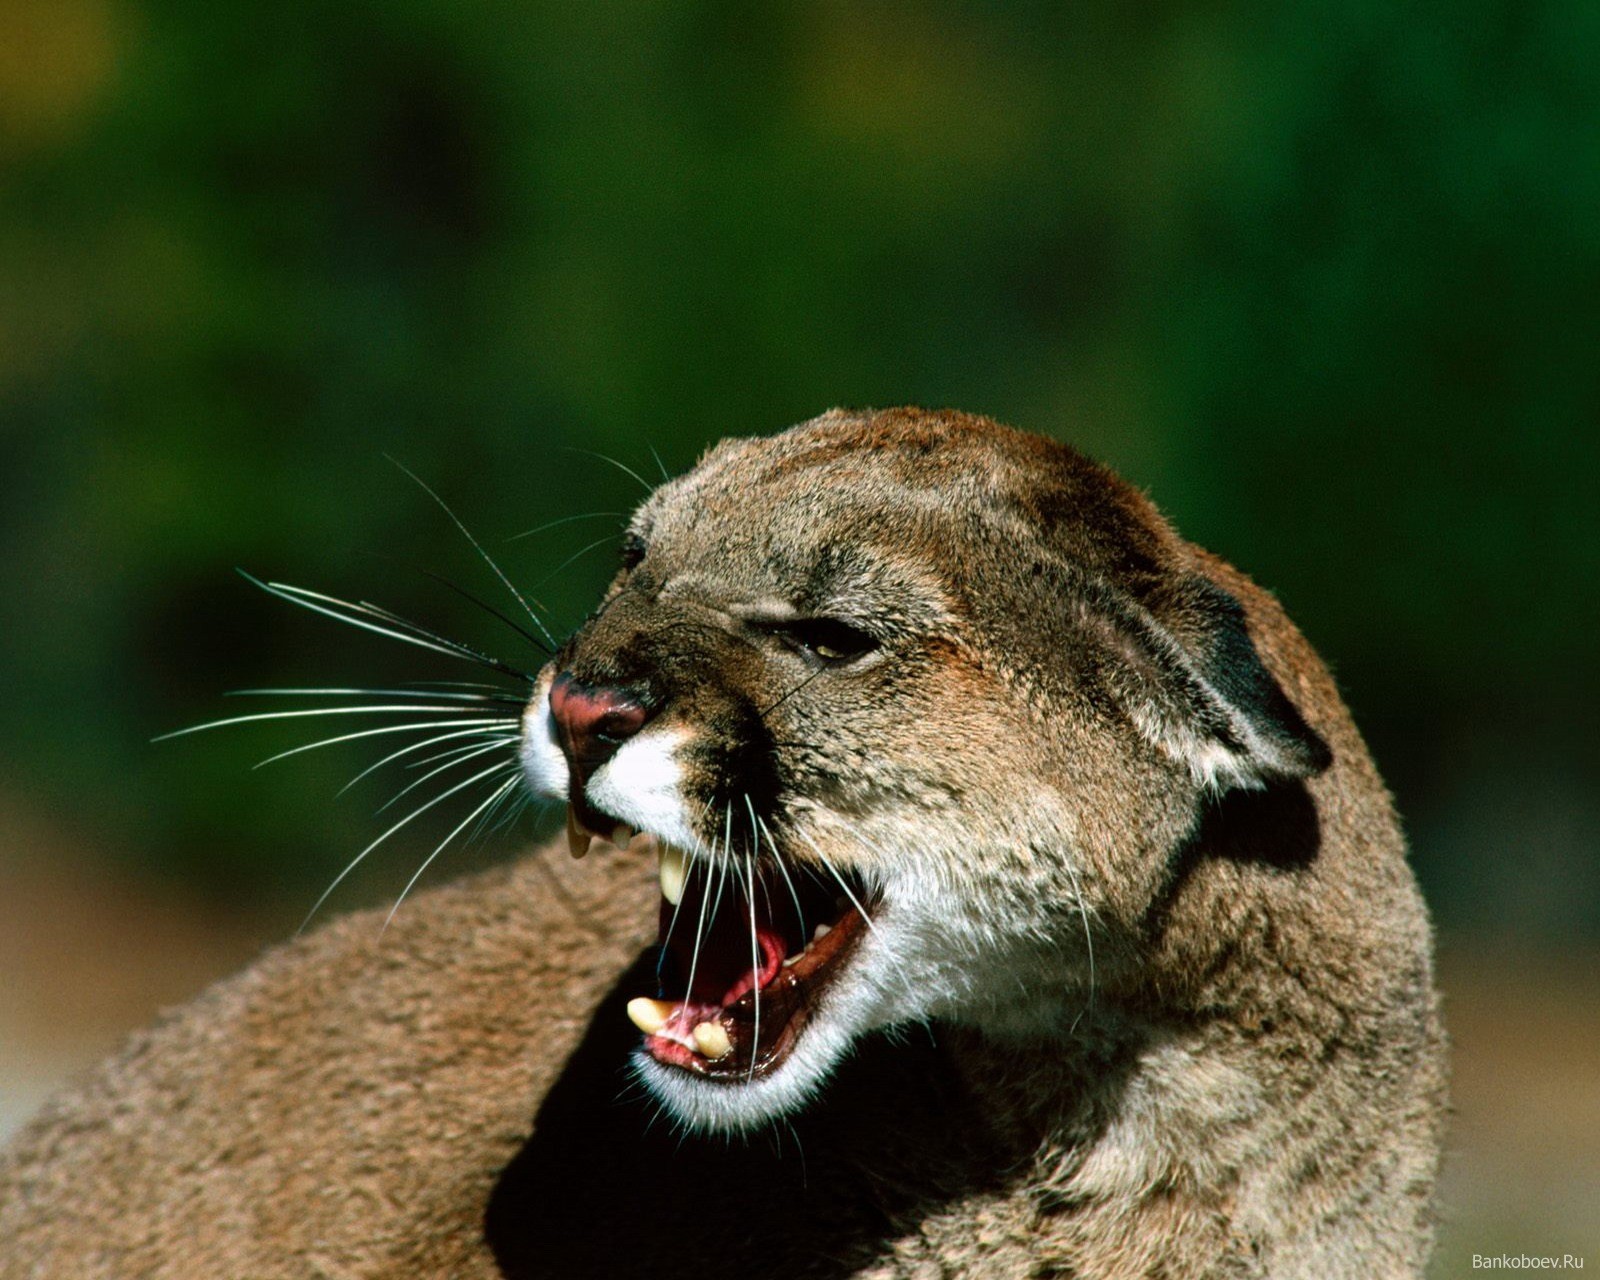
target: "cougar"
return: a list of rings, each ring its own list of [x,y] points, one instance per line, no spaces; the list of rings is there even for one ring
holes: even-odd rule
[[[1389,797],[1327,671],[1270,594],[1176,533],[1141,493],[1068,447],[969,415],[905,409],[831,413],[772,437],[728,440],[649,496],[627,525],[620,566],[594,613],[517,692],[488,777],[569,806],[561,849],[413,897],[389,917],[357,913],[291,942],[161,1021],[45,1109],[0,1162],[0,1276],[10,1277],[1165,1277],[1384,1277],[1421,1275],[1429,1251],[1446,1076],[1427,920]]]

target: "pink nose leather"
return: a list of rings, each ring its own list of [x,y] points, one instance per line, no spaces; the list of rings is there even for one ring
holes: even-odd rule
[[[552,683],[549,698],[550,709],[562,748],[572,765],[586,774],[605,763],[626,740],[642,728],[648,717],[647,709],[634,698],[619,690],[585,685],[562,673]]]

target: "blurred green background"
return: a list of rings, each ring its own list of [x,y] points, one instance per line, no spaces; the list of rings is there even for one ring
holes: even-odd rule
[[[234,576],[235,568],[389,606],[526,664],[534,655],[418,567],[489,595],[498,588],[446,517],[385,455],[426,479],[562,627],[578,620],[611,565],[617,521],[641,491],[605,454],[648,478],[685,467],[719,435],[771,431],[835,404],[961,406],[1074,442],[1144,486],[1184,531],[1268,584],[1330,661],[1399,801],[1448,950],[1549,992],[1600,937],[1600,664],[1595,663],[1600,532],[1600,6],[1544,0],[1403,7],[1372,3],[809,4],[627,3],[576,6],[468,0],[254,6],[109,0],[4,0],[0,8],[0,655],[0,731],[10,746],[0,805],[13,923],[52,919],[43,897],[103,891],[147,919],[220,921],[251,942],[282,935],[375,827],[383,785],[332,795],[375,751],[331,749],[252,771],[254,761],[309,737],[305,729],[247,727],[150,746],[153,734],[246,708],[219,695],[236,687],[472,678],[473,672],[280,605]],[[394,896],[432,841],[389,847],[332,899],[336,908]],[[437,867],[445,876],[491,854],[465,849]],[[65,924],[40,943],[53,957],[73,950]],[[1600,1206],[1600,1172],[1592,1160],[1576,1176]]]

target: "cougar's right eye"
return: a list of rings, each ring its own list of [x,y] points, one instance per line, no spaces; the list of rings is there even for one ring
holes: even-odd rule
[[[806,618],[786,621],[774,629],[788,643],[812,660],[827,666],[841,665],[856,660],[880,646],[878,640],[859,628],[837,619],[827,618]]]
[[[620,555],[622,567],[627,570],[631,570],[639,564],[645,556],[647,549],[645,541],[637,534],[628,531],[623,538]]]

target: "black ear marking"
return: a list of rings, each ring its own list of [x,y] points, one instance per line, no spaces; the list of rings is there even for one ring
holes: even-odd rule
[[[1323,739],[1310,727],[1263,664],[1248,633],[1243,607],[1233,595],[1206,578],[1194,577],[1186,585],[1193,593],[1200,611],[1209,621],[1210,652],[1200,661],[1201,674],[1222,699],[1244,717],[1265,753],[1273,777],[1306,778],[1322,772],[1332,763],[1332,752]]]
[[[1105,587],[1085,593],[1083,620],[1092,622],[1104,645],[1099,671],[1111,693],[1142,732],[1168,754],[1185,762],[1204,785],[1215,790],[1261,787],[1274,780],[1307,778],[1325,770],[1333,759],[1329,747],[1307,723],[1262,662],[1249,635],[1243,608],[1235,597],[1206,578],[1190,576],[1165,593],[1163,612],[1173,620],[1170,626],[1133,598]]]

